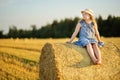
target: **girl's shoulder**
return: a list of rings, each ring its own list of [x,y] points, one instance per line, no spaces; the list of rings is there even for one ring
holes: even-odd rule
[[[83,24],[85,21],[82,19],[78,21],[78,23]]]

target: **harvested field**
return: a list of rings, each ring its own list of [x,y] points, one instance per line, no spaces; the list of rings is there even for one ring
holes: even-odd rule
[[[114,38],[106,38],[102,37],[102,39],[105,43],[105,46],[102,48],[100,48],[102,53],[102,65],[93,65],[90,58],[86,51],[86,49],[73,45],[69,44],[65,44],[66,41],[68,41],[68,38],[60,39],[51,39],[53,38],[45,39],[0,39],[0,80],[88,80],[101,80],[99,79],[108,80],[120,80],[120,61],[120,40],[119,36],[118,38],[112,37]],[[43,71],[40,72],[43,73],[39,75],[39,69]],[[46,79],[43,78],[46,77]]]

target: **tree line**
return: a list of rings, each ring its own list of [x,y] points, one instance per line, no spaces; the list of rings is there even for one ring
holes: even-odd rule
[[[37,26],[35,25],[31,25],[32,30],[17,29],[17,26],[13,25],[10,27],[9,28],[9,32],[7,34],[3,34],[3,32],[1,29],[0,34],[0,38],[62,38],[71,37],[72,33],[73,33],[76,26],[76,25],[80,19],[79,17],[75,17],[74,19],[68,18],[65,19],[60,21],[54,20],[51,24],[47,24],[47,25],[40,27],[42,28],[37,29]],[[101,35],[101,36],[108,37],[120,37],[120,17],[117,17],[109,15],[107,18],[108,19],[102,19],[102,17],[100,16],[97,18],[96,19],[98,26],[99,31]]]

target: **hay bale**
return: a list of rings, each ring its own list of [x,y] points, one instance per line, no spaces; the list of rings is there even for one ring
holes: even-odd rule
[[[112,45],[110,45],[110,44],[101,49],[102,54],[102,58],[103,62],[102,65],[93,65],[93,64],[85,48],[83,48],[70,44],[64,44],[58,43],[60,44],[50,43],[46,43],[42,49],[42,52],[40,58],[40,80],[120,80],[120,51]],[[111,46],[113,47],[110,47]]]

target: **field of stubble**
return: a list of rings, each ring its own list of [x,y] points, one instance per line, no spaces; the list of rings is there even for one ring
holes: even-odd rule
[[[18,79],[23,80],[38,80],[39,78],[39,59],[41,54],[41,50],[45,43],[49,42],[52,43],[64,43],[69,39],[67,38],[65,39],[0,39],[0,80],[14,80]],[[120,38],[102,38],[102,39],[105,43],[105,45],[110,44],[112,44],[107,48],[116,47],[120,52]],[[104,47],[103,48],[104,50]]]

